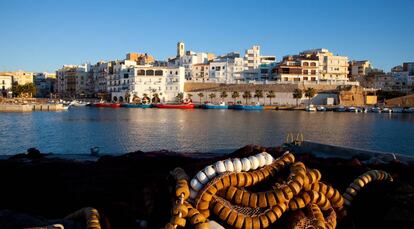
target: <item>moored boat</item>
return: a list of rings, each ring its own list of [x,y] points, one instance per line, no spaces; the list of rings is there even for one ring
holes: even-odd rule
[[[347,109],[343,106],[340,106],[336,108],[335,111],[338,112],[345,112],[346,110]]]
[[[180,104],[157,104],[153,105],[157,108],[168,109],[193,109],[195,106],[195,104],[191,103],[182,103]]]
[[[310,112],[316,112],[317,110],[317,108],[312,104],[309,105],[305,107],[305,111]]]
[[[326,107],[322,106],[318,106],[316,107],[317,111],[323,111],[321,112],[326,111],[327,111]]]
[[[242,110],[263,110],[264,108],[264,106],[258,104],[254,105],[245,105],[239,104],[235,104],[230,106],[229,105],[229,109]]]
[[[150,104],[133,104],[125,103],[121,105],[121,107],[130,108],[150,108],[154,105]]]
[[[121,107],[121,104],[117,103],[95,103],[91,106],[103,108],[117,108]]]
[[[392,112],[395,113],[403,113],[403,108],[399,107],[394,107],[393,109],[392,107]]]
[[[203,108],[208,109],[227,109],[230,107],[227,105],[223,102],[222,102],[219,104],[207,103],[203,105]]]
[[[371,112],[377,113],[381,113],[381,108],[379,107],[373,107],[372,109],[371,107]]]

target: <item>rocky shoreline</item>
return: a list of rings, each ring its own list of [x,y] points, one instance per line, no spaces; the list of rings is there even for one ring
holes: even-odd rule
[[[285,150],[280,147],[270,148],[248,145],[230,154],[216,156],[209,154],[202,158],[189,154],[165,151],[151,152],[143,152],[139,151],[118,156],[101,156],[95,161],[80,161],[64,159],[42,154],[32,149],[30,153],[17,155],[0,161],[0,175],[2,186],[0,190],[0,228],[23,228],[48,225],[61,222],[66,228],[83,228],[82,222],[62,219],[67,215],[84,207],[95,207],[101,214],[103,228],[160,228],[169,220],[171,207],[174,200],[173,190],[175,185],[169,172],[177,167],[182,167],[191,177],[199,170],[216,161],[230,157],[243,157],[266,151],[276,157],[281,155]],[[338,221],[338,228],[406,228],[414,226],[414,167],[395,160],[387,163],[379,163],[374,160],[367,161],[362,156],[350,159],[330,158],[319,158],[307,153],[296,154],[296,159],[303,162],[309,167],[318,169],[322,174],[322,179],[342,192],[358,176],[371,169],[385,170],[393,176],[394,183],[372,183],[362,190],[355,199],[347,217]],[[290,228],[289,219],[293,214],[287,214],[282,222],[277,225],[283,228]]]

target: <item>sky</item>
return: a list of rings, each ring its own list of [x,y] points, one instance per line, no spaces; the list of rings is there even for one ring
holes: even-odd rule
[[[220,55],[229,52],[236,51],[241,52],[255,44],[261,45],[262,55],[275,55],[279,61],[283,56],[295,54],[301,51],[314,48],[327,48],[335,54],[348,56],[352,60],[370,60],[374,66],[388,71],[393,66],[414,60],[414,1],[410,0],[298,0],[294,1],[260,0],[243,1],[239,0],[164,0],[141,1],[135,0],[124,1],[88,0],[12,0],[0,0],[0,71],[24,70],[38,72],[52,72],[66,64],[95,63],[100,60],[110,60],[123,59],[128,52],[145,52],[153,55],[156,59],[163,60],[176,54],[176,43],[184,40],[187,50],[210,52]]]

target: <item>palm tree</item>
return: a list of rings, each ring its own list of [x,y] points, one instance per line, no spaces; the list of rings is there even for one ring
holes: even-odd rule
[[[311,98],[313,98],[315,96],[316,92],[317,91],[313,88],[307,88],[305,91],[305,95],[309,100],[309,105],[311,102]]]
[[[152,103],[159,103],[160,101],[158,93],[155,93],[153,94]]]
[[[188,98],[191,102],[192,100],[190,99],[194,96],[190,93],[188,94],[187,95]]]
[[[267,92],[266,97],[270,99],[270,105],[272,105],[272,98],[275,98],[276,96],[274,92],[274,91],[271,90]]]
[[[302,98],[303,94],[303,91],[300,89],[298,88],[294,90],[293,94],[293,98],[297,99],[296,100],[296,106],[298,106],[298,100]]]
[[[199,96],[200,104],[203,103],[201,101],[204,96],[205,95],[201,92],[197,94]]]
[[[222,91],[220,95],[220,99],[221,97],[223,99],[228,97],[228,95],[226,91]]]
[[[215,97],[216,99],[216,94],[215,93],[211,93],[210,92],[209,97],[212,101],[212,103]]]
[[[182,92],[181,92],[177,94],[176,99],[179,101],[177,102],[181,102],[182,101],[184,96]]]
[[[257,102],[259,102],[259,99],[262,98],[263,98],[263,91],[261,90],[256,90],[254,96],[255,97],[257,98]]]
[[[251,98],[252,96],[250,91],[244,91],[243,95],[241,96],[246,100],[246,104],[247,104],[247,100]]]
[[[234,92],[233,91],[231,96],[234,100],[234,103],[236,103],[236,97],[237,99],[240,95],[239,96],[239,92],[235,91]]]

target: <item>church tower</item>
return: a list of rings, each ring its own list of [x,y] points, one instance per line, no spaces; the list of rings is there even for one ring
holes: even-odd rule
[[[185,55],[185,46],[184,42],[178,42],[177,45],[177,57],[181,57]]]

